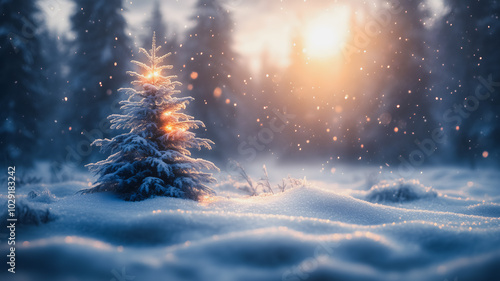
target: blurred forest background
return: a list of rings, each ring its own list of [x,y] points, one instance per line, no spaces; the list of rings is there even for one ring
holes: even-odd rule
[[[134,7],[120,0],[73,0],[66,36],[56,35],[46,22],[55,1],[0,0],[0,78],[1,100],[0,123],[1,161],[4,165],[30,166],[39,161],[50,162],[54,174],[66,167],[79,167],[105,157],[89,144],[96,138],[115,136],[119,132],[110,129],[106,117],[119,111],[119,101],[125,98],[116,89],[129,86],[130,78],[125,71],[134,69],[129,62],[138,55],[138,47],[150,48],[153,29],[163,46],[161,51],[173,53],[168,62],[174,66],[172,71],[183,84],[181,95],[190,95],[196,99],[186,110],[207,125],[196,134],[212,139],[216,144],[213,150],[193,153],[218,163],[222,169],[229,158],[248,164],[260,158],[271,157],[283,162],[316,161],[332,166],[341,163],[384,165],[410,163],[415,166],[434,164],[456,164],[472,166],[498,164],[500,157],[500,105],[499,98],[500,2],[491,0],[439,1],[276,1],[242,1],[202,0],[192,1],[184,29],[172,23],[168,17],[179,12],[173,9],[166,13],[162,1],[148,2],[148,14],[141,15],[142,26],[131,26],[123,14]],[[235,36],[242,36],[239,22],[245,21],[249,24],[258,19],[236,17],[233,10],[244,9],[251,5],[265,13],[270,2],[282,8],[293,21],[283,22],[281,27],[290,37],[260,48],[257,56],[244,56],[235,45]],[[286,61],[278,63],[274,58],[280,51],[286,54]]]

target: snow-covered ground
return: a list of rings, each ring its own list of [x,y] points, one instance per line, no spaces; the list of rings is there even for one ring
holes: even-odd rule
[[[428,168],[406,180],[394,180],[385,168],[338,167],[334,170],[317,172],[282,166],[269,171],[275,194],[268,193],[251,197],[235,187],[244,186],[244,182],[223,176],[215,188],[219,195],[197,202],[172,198],[154,198],[139,202],[125,202],[110,194],[79,195],[74,192],[89,186],[85,175],[77,180],[50,184],[26,184],[18,188],[18,206],[30,223],[16,227],[16,274],[8,273],[5,267],[0,274],[0,280],[112,280],[116,281],[137,280],[378,280],[500,280],[500,173],[494,169],[473,170],[450,168]],[[287,174],[301,179],[307,174],[307,183],[279,192],[276,186]],[[4,258],[8,248],[3,228],[0,249]],[[257,169],[248,172],[257,180],[262,175]],[[7,200],[3,188],[1,201]]]

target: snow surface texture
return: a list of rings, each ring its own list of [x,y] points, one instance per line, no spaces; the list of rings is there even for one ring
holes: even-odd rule
[[[279,193],[248,197],[233,186],[245,184],[223,177],[214,188],[219,194],[198,202],[183,199],[159,197],[139,202],[127,202],[107,193],[80,195],[74,194],[88,184],[77,181],[53,184],[34,184],[18,187],[19,201],[36,220],[17,227],[16,275],[3,270],[0,274],[2,280],[289,280],[500,280],[500,175],[494,170],[473,171],[450,169],[427,170],[415,176],[415,180],[392,180],[385,178],[375,170],[346,167],[337,169],[335,174],[308,175],[308,186],[297,187]],[[2,229],[1,253],[7,253],[7,243]],[[302,172],[281,168],[295,177],[302,178]],[[276,170],[274,176],[279,177],[284,174]],[[6,196],[3,192],[0,199],[5,202]],[[248,172],[257,178],[260,174]],[[369,188],[372,181],[379,182]],[[50,218],[44,221],[44,213]]]

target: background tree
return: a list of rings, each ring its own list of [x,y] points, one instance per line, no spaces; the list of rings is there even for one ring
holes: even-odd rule
[[[237,141],[234,131],[236,124],[236,109],[234,105],[238,101],[235,94],[236,88],[234,83],[236,70],[235,55],[231,47],[232,41],[233,23],[229,11],[224,8],[219,0],[197,0],[196,10],[192,19],[196,22],[194,27],[189,31],[184,47],[186,66],[183,79],[188,82],[187,87],[192,96],[196,98],[191,111],[193,115],[205,121],[207,127],[206,132],[201,132],[200,134],[214,140],[216,144],[213,155],[218,160],[224,160],[229,154],[234,154]]]
[[[38,20],[39,12],[36,1],[19,0],[0,0],[0,56],[2,60],[0,67],[0,82],[2,90],[0,101],[3,108],[0,112],[0,130],[1,162],[10,165],[31,165],[33,158],[40,156],[40,147],[44,128],[39,125],[45,120],[41,105],[50,99],[46,93],[48,83],[45,71],[46,60],[42,52],[42,41],[46,40],[46,34],[39,27],[43,23]]]
[[[143,45],[149,44],[151,34],[155,32],[157,40],[159,43],[163,44],[162,52],[165,53],[171,52],[176,55],[179,45],[177,34],[175,31],[171,31],[168,24],[165,21],[163,17],[162,8],[159,1],[157,0],[153,3],[153,8],[151,13],[151,17],[147,19],[144,25],[146,31],[142,39]],[[172,62],[173,66],[177,64],[177,56],[171,58],[176,60]]]
[[[72,130],[67,133],[72,134],[74,141],[84,138],[92,139],[109,133],[105,117],[112,111],[117,109],[116,104],[112,102],[117,100],[117,89],[124,85],[130,79],[120,70],[127,65],[130,57],[129,40],[125,32],[126,24],[123,14],[122,0],[99,0],[95,1],[75,0],[76,5],[75,12],[71,17],[72,30],[76,36],[70,47],[72,54],[69,65],[70,69],[69,80],[72,93],[68,98],[68,104],[73,110],[73,114],[66,117],[65,127]],[[84,161],[88,159],[85,155],[81,155]]]
[[[371,48],[376,48],[378,57],[372,56],[374,63],[364,66],[365,71],[372,74],[372,82],[375,86],[378,99],[375,103],[370,114],[372,121],[366,125],[366,139],[370,141],[366,146],[367,150],[373,153],[369,156],[378,163],[397,162],[400,156],[407,158],[410,153],[418,147],[416,143],[431,136],[431,130],[439,126],[432,113],[435,106],[435,96],[432,91],[430,78],[431,74],[432,51],[429,42],[429,33],[424,23],[428,16],[429,10],[425,8],[424,1],[405,1],[398,5],[398,12],[391,18],[387,28],[371,42]]]
[[[44,39],[41,43],[41,53],[44,58],[44,67],[40,69],[42,73],[45,85],[43,98],[35,102],[40,109],[38,113],[41,119],[38,123],[40,128],[39,141],[43,149],[38,150],[41,158],[51,160],[61,156],[65,152],[63,148],[66,144],[64,142],[65,138],[61,137],[61,133],[65,130],[62,116],[67,112],[65,96],[68,97],[68,88],[63,71],[65,64],[64,60],[68,52],[61,48],[63,44],[59,38],[44,28],[43,28],[39,37]]]
[[[129,99],[121,102],[123,114],[114,114],[109,116],[113,129],[126,129],[130,130],[111,139],[100,139],[95,141],[94,145],[101,146],[103,151],[108,151],[112,154],[105,160],[88,165],[89,169],[99,176],[94,188],[83,192],[112,191],[121,195],[127,200],[140,200],[153,196],[162,196],[198,199],[200,195],[212,193],[211,189],[205,184],[216,181],[211,174],[202,172],[203,169],[219,170],[214,164],[206,160],[190,158],[189,148],[201,149],[203,147],[210,149],[213,142],[207,139],[197,138],[189,129],[204,127],[203,121],[193,120],[193,117],[180,112],[194,98],[190,97],[177,98],[172,96],[181,92],[174,89],[181,84],[176,81],[172,81],[176,76],[162,76],[163,69],[172,69],[172,65],[162,65],[163,60],[171,53],[161,56],[156,55],[162,46],[156,47],[154,35],[152,48],[148,53],[144,48],[139,49],[148,59],[148,64],[136,61],[131,61],[140,67],[145,73],[127,72],[137,78],[132,84],[141,86],[142,90],[138,91],[134,89],[122,89],[129,95]]]
[[[440,90],[446,93],[443,108],[451,109],[454,113],[443,116],[444,111],[437,112],[451,141],[449,153],[452,161],[462,160],[469,164],[473,167],[486,156],[490,159],[497,159],[500,153],[498,146],[500,142],[500,99],[494,91],[487,100],[467,100],[468,96],[475,96],[477,88],[481,94],[486,94],[491,90],[481,83],[479,77],[496,82],[500,81],[500,68],[498,64],[498,52],[494,51],[500,47],[499,35],[500,31],[500,3],[496,1],[469,0],[459,5],[449,2],[450,11],[439,21],[438,37],[449,39],[441,41],[442,53],[439,57],[442,64],[437,65],[436,73],[440,73],[442,82]]]

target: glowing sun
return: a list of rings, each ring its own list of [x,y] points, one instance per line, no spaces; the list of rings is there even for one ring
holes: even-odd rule
[[[305,32],[306,48],[305,52],[310,56],[317,57],[332,56],[340,52],[348,37],[349,29],[349,10],[345,7],[337,7],[329,11],[324,12],[317,17],[310,21],[306,28]]]

